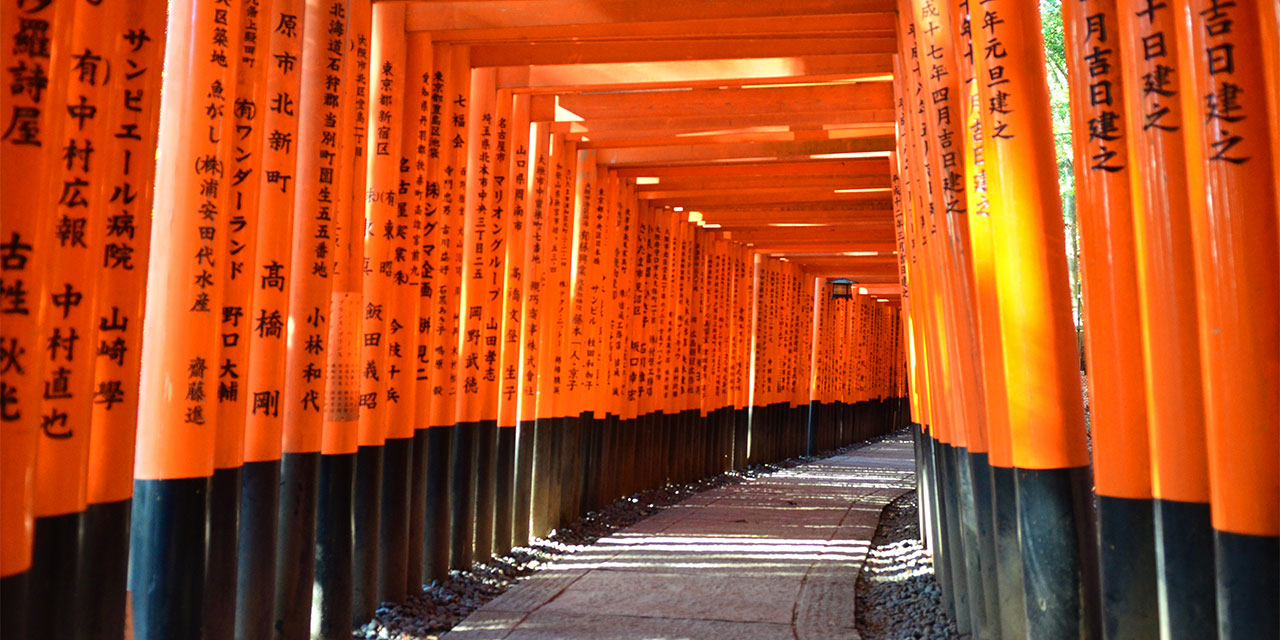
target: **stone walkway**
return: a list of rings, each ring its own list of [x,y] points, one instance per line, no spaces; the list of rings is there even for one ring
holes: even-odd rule
[[[909,437],[898,436],[885,442],[741,483],[704,492],[542,569],[468,617],[446,636],[447,640],[658,638],[734,638],[855,639],[855,583],[884,506],[914,486],[913,450]]]

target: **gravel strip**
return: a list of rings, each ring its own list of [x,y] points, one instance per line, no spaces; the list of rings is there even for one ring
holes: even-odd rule
[[[452,571],[447,579],[426,584],[421,593],[400,604],[385,603],[377,610],[372,620],[354,630],[353,637],[358,639],[397,640],[436,640],[473,612],[543,566],[589,546],[600,538],[632,525],[657,512],[679,503],[700,492],[733,484],[864,447],[889,438],[902,436],[906,431],[876,438],[814,456],[804,456],[753,466],[747,470],[728,472],[683,485],[670,485],[637,493],[618,500],[598,511],[594,511],[564,528],[552,531],[548,538],[535,538],[529,546],[514,548],[509,555],[474,564],[469,571]]]
[[[857,629],[864,640],[969,639],[970,635],[960,633],[942,605],[940,588],[934,574],[932,556],[923,549],[919,534],[917,492],[911,491],[886,506],[856,587]]]

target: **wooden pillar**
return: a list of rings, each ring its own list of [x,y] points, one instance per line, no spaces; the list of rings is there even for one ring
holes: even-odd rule
[[[428,254],[436,257],[429,265],[434,276],[431,299],[427,301],[432,317],[430,388],[427,513],[430,523],[424,541],[424,579],[439,579],[447,576],[450,567],[451,539],[451,461],[456,400],[457,326],[458,292],[461,275],[460,256],[463,213],[455,195],[458,178],[458,143],[465,140],[457,131],[465,131],[465,123],[460,128],[455,121],[458,78],[453,72],[454,47],[436,44],[432,48],[431,116],[428,143],[428,194],[435,193],[436,209],[428,208],[428,220],[435,222],[427,234]]]
[[[537,392],[541,371],[539,367],[541,346],[545,319],[542,313],[546,285],[547,225],[546,197],[547,193],[548,138],[545,123],[531,123],[525,98],[517,95],[514,110],[514,131],[527,141],[524,153],[515,155],[517,188],[522,193],[513,204],[513,219],[518,206],[523,220],[523,229],[512,229],[509,237],[513,239],[517,233],[524,235],[523,258],[519,268],[521,319],[519,330],[515,337],[518,344],[517,412],[515,418],[517,425],[516,462],[513,505],[512,546],[526,546],[531,542],[534,487],[535,481],[538,407]],[[516,263],[512,260],[511,268],[516,270]]]
[[[49,140],[59,155],[57,164],[49,168],[56,177],[51,195],[58,195],[22,215],[49,215],[54,223],[46,228],[47,292],[38,299],[18,291],[17,305],[50,305],[37,331],[40,348],[31,350],[32,358],[43,358],[43,394],[30,410],[41,413],[34,469],[34,533],[27,608],[32,621],[46,621],[52,634],[80,638],[79,621],[55,614],[63,598],[77,592],[78,568],[89,471],[90,430],[95,396],[94,379],[99,326],[96,313],[102,281],[96,266],[105,245],[110,154],[114,151],[110,131],[115,124],[119,101],[113,99],[117,80],[107,71],[112,64],[121,64],[116,44],[122,16],[118,7],[75,3],[69,37],[69,67],[50,71],[68,74],[46,98],[60,122]]]
[[[526,255],[529,251],[528,216],[531,139],[529,119],[530,97],[522,94],[506,98],[511,101],[508,124],[499,131],[505,131],[505,138],[498,141],[506,162],[503,209],[505,220],[505,274],[499,336],[500,358],[497,390],[499,403],[495,499],[494,556],[502,556],[509,552],[518,531],[527,540],[526,525],[519,525],[516,516],[519,504],[528,505],[528,494],[521,495],[517,490],[521,476],[518,458],[520,452],[532,453],[532,423],[521,429],[520,369],[522,364],[523,325],[528,312],[525,308],[526,279],[531,278]]]
[[[137,70],[116,78],[107,99],[119,104],[110,127],[117,134],[98,153],[98,162],[110,162],[102,197],[106,203],[99,288],[97,357],[94,378],[92,423],[89,436],[87,502],[79,557],[77,606],[82,616],[81,631],[92,637],[118,638],[124,634],[132,483],[145,288],[151,232],[151,211],[155,165],[150,159],[155,147],[160,98],[160,73],[164,49],[164,12],[158,3],[129,3],[110,42],[111,63]]]
[[[572,237],[572,218],[573,168],[576,156],[576,145],[565,142],[561,135],[553,135],[550,140],[548,166],[550,179],[546,199],[549,243],[547,273],[543,293],[545,297],[541,314],[544,320],[545,337],[540,341],[538,418],[535,464],[539,478],[535,478],[533,499],[532,534],[540,536],[545,535],[558,525],[559,475],[560,456],[558,449],[564,414],[563,402],[564,370],[561,348],[569,311],[570,272]]]
[[[30,72],[14,91],[0,93],[0,115],[6,123],[0,137],[0,221],[5,229],[0,234],[0,271],[4,284],[0,289],[0,447],[0,605],[9,613],[0,620],[0,634],[21,636],[27,633],[28,577],[33,558],[35,482],[34,468],[38,441],[43,437],[41,407],[46,353],[39,339],[50,306],[42,303],[48,294],[48,270],[53,249],[58,170],[65,91],[74,1],[36,5],[8,1],[0,18],[0,33],[11,46],[5,61]],[[48,80],[43,86],[37,79],[42,75]]]
[[[413,323],[405,328],[412,333],[413,350],[404,346],[403,385],[412,389],[414,399],[412,411],[400,413],[408,407],[398,409],[397,413],[412,429],[412,464],[408,476],[408,531],[404,588],[404,597],[416,595],[424,584],[425,537],[428,525],[426,504],[428,487],[430,443],[429,418],[431,399],[430,382],[433,311],[431,306],[436,280],[434,265],[438,222],[438,187],[433,189],[428,182],[431,153],[433,104],[432,45],[427,32],[408,32],[406,36],[406,64],[405,115],[402,128],[400,166],[399,205],[408,214],[411,230],[404,260],[410,277],[402,294],[412,299]],[[439,139],[436,135],[434,151],[438,155]]]
[[[304,42],[325,43],[324,47],[303,47],[299,60],[301,79],[296,106],[283,102],[289,97],[277,95],[282,105],[299,113],[292,234],[288,290],[288,324],[294,328],[286,334],[285,383],[278,400],[283,419],[280,495],[277,537],[276,632],[283,638],[306,638],[311,628],[310,616],[299,613],[312,610],[312,581],[316,576],[317,484],[320,480],[324,396],[328,379],[323,374],[326,362],[331,296],[329,243],[322,239],[336,211],[341,177],[345,168],[340,160],[344,138],[340,124],[347,41],[342,35],[351,25],[348,3],[338,0],[313,0],[306,3],[301,27]],[[332,611],[332,606],[321,606],[320,612]],[[337,35],[330,32],[331,26],[341,29]]]
[[[1218,3],[1182,0],[1171,4],[1177,28],[1165,34],[1181,43],[1178,60],[1189,195],[1198,317],[1198,342],[1205,402],[1205,419],[1216,579],[1217,631],[1219,638],[1274,637],[1280,633],[1280,621],[1269,611],[1280,598],[1280,487],[1280,431],[1272,418],[1280,408],[1280,260],[1274,241],[1280,228],[1276,207],[1280,186],[1265,177],[1277,175],[1276,120],[1268,117],[1267,99],[1277,97],[1275,50],[1277,9],[1264,2]]]
[[[502,556],[511,550],[512,518],[515,506],[517,414],[520,401],[520,339],[525,271],[525,193],[529,163],[529,96],[516,97],[505,91],[499,91],[494,154],[494,225],[504,225],[495,254],[500,257],[500,269],[490,281],[490,297],[496,292],[499,299],[494,318],[497,328],[489,331],[494,339],[494,400],[497,404],[494,421],[493,516],[492,555]]]
[[[340,69],[343,90],[336,103],[325,104],[338,107],[335,135],[339,144],[335,151],[340,168],[335,186],[329,228],[332,259],[329,264],[328,322],[325,361],[315,534],[315,597],[311,609],[320,615],[311,624],[321,637],[335,637],[350,628],[353,608],[354,574],[353,516],[355,509],[355,480],[358,461],[363,303],[364,247],[367,191],[368,113],[370,106],[371,7],[367,2],[350,3],[345,32],[347,59]]]
[[[1145,391],[1139,274],[1130,183],[1137,178],[1134,159],[1147,154],[1130,148],[1131,132],[1141,131],[1127,114],[1125,100],[1132,77],[1122,74],[1120,22],[1115,1],[1097,1],[1063,6],[1071,97],[1074,155],[1082,260],[1081,264],[1092,419],[1093,463],[1098,506],[1097,518],[1100,556],[1100,612],[1105,636],[1157,636],[1156,567]],[[1136,139],[1150,140],[1157,132],[1138,134]],[[1156,322],[1169,322],[1175,318],[1155,317]]]
[[[943,604],[955,615],[959,629],[970,629],[969,591],[959,520],[959,513],[952,451],[957,446],[964,446],[967,436],[963,421],[962,395],[956,390],[951,335],[947,327],[947,304],[945,282],[940,276],[938,245],[944,241],[938,230],[937,204],[929,197],[935,189],[934,173],[940,169],[940,162],[931,163],[926,144],[932,118],[922,120],[929,110],[922,69],[928,60],[922,55],[916,35],[917,24],[907,15],[900,16],[899,38],[908,48],[901,68],[906,85],[903,90],[906,131],[912,132],[907,137],[907,152],[913,211],[911,222],[917,245],[916,254],[920,263],[918,289],[922,312],[921,325],[930,389],[931,456],[935,468],[937,493],[934,507],[938,529],[939,578],[943,586]]]
[[[1201,195],[1188,193],[1185,137],[1181,131],[1186,115],[1178,99],[1178,50],[1188,45],[1174,41],[1175,12],[1169,7],[1147,7],[1138,2],[1118,2],[1115,51],[1123,68],[1123,83],[1097,85],[1098,101],[1124,102],[1127,121],[1114,124],[1099,120],[1099,133],[1112,136],[1122,123],[1131,132],[1132,194],[1134,236],[1140,306],[1153,499],[1157,590],[1162,628],[1197,635],[1212,634],[1215,607],[1212,580],[1212,535],[1200,360],[1198,356],[1196,296],[1187,284],[1195,279],[1191,219]],[[1117,168],[1123,161],[1098,157],[1090,164]]]
[[[473,100],[469,49],[454,47],[451,52],[448,81],[448,98],[452,104],[450,144],[453,148],[452,167],[447,166],[445,172],[450,189],[455,218],[452,258],[456,271],[450,284],[452,298],[448,301],[452,308],[446,311],[453,320],[451,335],[451,360],[446,365],[449,372],[448,386],[453,406],[446,411],[452,433],[450,464],[450,542],[451,546],[450,569],[468,569],[472,559],[474,530],[474,446],[472,430],[459,427],[468,417],[463,413],[462,381],[465,376],[462,346],[462,337],[467,329],[464,320],[463,288],[467,273],[464,251],[467,241],[465,232],[468,215],[467,177],[471,165],[468,142],[471,138],[470,122]]]
[[[222,293],[227,282],[218,262],[224,259],[230,211],[233,117],[239,4],[198,1],[171,6],[162,98],[152,242],[141,374],[132,540],[130,553],[135,633],[138,638],[192,637],[202,632],[210,479],[213,472]],[[167,560],[174,556],[189,559],[178,565]]]
[[[251,295],[241,337],[247,344],[249,366],[226,385],[235,384],[236,392],[253,401],[246,404],[239,528],[239,561],[236,594],[235,632],[242,637],[269,634],[274,620],[277,527],[282,429],[279,401],[285,377],[286,331],[267,329],[271,319],[287,318],[288,288],[298,139],[297,103],[300,92],[303,0],[273,0],[268,9],[259,13],[257,62],[265,67],[266,81],[265,94],[255,103],[259,119],[259,170],[253,177],[259,209],[271,214],[257,216],[256,242],[244,252],[253,252],[253,267],[248,276]],[[262,332],[248,329],[250,320],[264,318]]]
[[[220,349],[216,380],[217,418],[215,426],[214,470],[211,484],[208,571],[205,590],[206,636],[211,639],[234,638],[239,545],[238,540],[248,394],[240,393],[241,376],[247,377],[250,367],[249,333],[281,335],[286,327],[282,316],[247,316],[252,306],[256,238],[258,229],[259,178],[262,165],[263,120],[258,105],[265,105],[267,51],[257,45],[261,27],[258,15],[270,12],[270,1],[242,0],[239,10],[239,40],[231,63],[234,67],[234,101],[229,107],[231,152],[228,163],[228,222],[225,252],[218,266],[226,283],[220,314]]]
[[[367,602],[357,587],[356,625],[368,621],[381,602],[403,599],[407,564],[409,476],[412,466],[413,421],[416,384],[412,375],[411,355],[415,351],[417,303],[410,266],[413,226],[408,194],[401,194],[402,146],[412,143],[412,133],[405,137],[405,128],[417,122],[409,113],[412,100],[407,91],[412,79],[407,72],[403,7],[376,5],[374,15],[369,81],[373,85],[367,126],[368,146],[366,209],[365,318],[362,369],[377,361],[376,375],[383,377],[379,397],[362,407],[362,441],[357,463],[357,559],[365,558],[364,542],[377,549],[367,557],[376,561],[370,573],[376,576]],[[364,467],[376,466],[380,476],[366,479],[379,485],[364,539],[360,535],[360,506]],[[370,372],[365,368],[361,395],[367,397]],[[370,310],[376,306],[385,314],[380,321],[370,318]],[[374,465],[363,465],[380,455],[382,460]]]
[[[1097,633],[1086,564],[1091,562],[1093,539],[1088,517],[1088,456],[1085,448],[1077,346],[1069,306],[1056,167],[1050,154],[1052,136],[1038,13],[1028,6],[998,1],[982,5],[974,50],[983,52],[977,75],[980,93],[990,116],[985,148],[991,148],[988,169],[997,172],[996,198],[991,199],[1001,326],[1006,337],[1004,355],[1020,526],[1029,634],[1046,637],[1075,636]],[[1051,602],[1047,608],[1032,603]]]
[[[469,58],[456,51],[452,66],[455,74],[467,74],[460,87],[455,122],[461,117],[459,136],[465,128],[465,143],[458,150],[459,166],[466,159],[456,187],[463,214],[464,235],[460,253],[459,354],[456,383],[457,414],[456,418],[453,463],[453,541],[452,567],[460,569],[469,568],[474,558],[475,546],[477,459],[477,433],[486,398],[482,392],[482,334],[485,321],[483,300],[486,284],[483,268],[476,269],[477,246],[482,266],[484,259],[484,235],[488,230],[478,216],[487,210],[486,195],[481,195],[480,178],[488,178],[489,165],[481,166],[480,156],[489,152],[480,138],[485,126],[483,119],[485,113],[492,115],[494,92],[492,72],[470,70]]]
[[[476,207],[475,240],[468,242],[474,252],[467,265],[464,281],[471,287],[466,309],[469,316],[473,309],[482,308],[478,333],[464,335],[464,341],[470,338],[479,361],[463,363],[471,365],[479,401],[476,431],[477,466],[475,554],[480,561],[487,561],[493,556],[498,450],[498,420],[500,397],[501,329],[506,273],[506,211],[508,159],[507,141],[512,99],[508,92],[485,87],[485,94],[473,93],[474,106],[481,106],[479,148],[478,196],[483,200]]]

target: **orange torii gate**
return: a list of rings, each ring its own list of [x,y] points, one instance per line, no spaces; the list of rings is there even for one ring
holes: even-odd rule
[[[976,637],[1274,636],[1280,527],[1280,265],[1280,125],[1279,16],[1268,2],[1086,0],[1063,7],[1082,252],[1084,358],[1073,331],[1039,14],[1027,3],[914,0],[650,3],[645,0],[170,0],[3,0],[3,66],[13,79],[0,104],[0,505],[0,633],[7,637],[123,638],[129,606],[134,638],[345,637],[379,608],[638,491],[840,447],[913,423],[924,532],[950,612]]]

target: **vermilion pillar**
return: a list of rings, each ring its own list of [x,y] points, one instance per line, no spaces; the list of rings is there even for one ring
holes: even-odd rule
[[[238,559],[238,541],[246,420],[249,395],[240,389],[252,366],[248,340],[250,333],[284,334],[283,316],[251,316],[254,274],[257,270],[255,250],[258,229],[263,130],[266,95],[267,50],[258,46],[258,35],[266,36],[266,24],[258,15],[270,13],[270,0],[245,0],[240,4],[239,37],[234,58],[234,102],[230,107],[228,137],[233,150],[228,163],[228,222],[225,253],[219,267],[226,282],[219,326],[220,350],[217,375],[217,415],[214,457],[214,473],[211,484],[208,571],[205,593],[206,622],[205,633],[210,640],[234,638]]]
[[[234,79],[239,2],[177,2],[171,9],[167,41],[157,161],[156,194],[141,374],[131,560],[135,636],[141,638],[196,637],[202,630],[210,477],[213,471],[221,296],[226,280],[221,268],[230,216],[229,201]],[[170,562],[171,557],[186,558],[182,563]]]
[[[941,231],[933,248],[940,265],[939,277],[944,286],[944,314],[949,320],[951,355],[954,360],[953,378],[962,411],[957,429],[964,429],[964,448],[952,450],[962,542],[966,548],[965,569],[972,629],[983,635],[993,635],[998,627],[994,609],[989,616],[986,599],[995,599],[994,547],[982,545],[978,531],[988,532],[991,515],[987,442],[981,359],[971,270],[968,263],[970,252],[965,165],[966,95],[960,90],[963,73],[956,50],[952,5],[943,2],[932,9],[914,2],[918,47],[924,50],[920,68],[928,95],[923,119],[931,135],[928,145],[932,177],[932,215],[936,217]]]
[[[304,8],[304,0],[273,0],[268,10],[259,13],[258,44],[265,52],[256,63],[264,67],[266,75],[265,96],[254,104],[260,119],[260,170],[254,177],[260,211],[255,245],[244,250],[253,252],[253,269],[249,274],[252,295],[244,319],[287,318],[294,203],[297,186],[296,164],[299,153],[298,124]],[[250,399],[246,404],[239,534],[240,541],[235,620],[238,637],[269,635],[274,622],[277,528],[283,424],[279,402],[284,386],[287,337],[284,331],[266,331],[266,323],[262,332],[244,330],[241,338],[247,341],[249,365],[235,381],[237,392]]]
[[[385,331],[385,436],[377,564],[378,581],[377,602],[403,600],[408,558],[409,479],[413,465],[414,421],[417,383],[413,365],[416,350],[418,302],[412,251],[416,248],[415,199],[405,185],[405,150],[414,148],[418,120],[414,112],[420,79],[408,73],[407,42],[402,15],[389,7],[375,7],[375,27],[385,22],[386,36],[373,35],[374,48],[385,47],[381,62],[375,54],[370,66],[374,88],[368,130],[368,152],[370,166],[378,165],[377,190],[386,193],[393,213],[379,233],[390,242],[384,264],[388,281]],[[366,195],[374,191],[375,177],[371,170]],[[388,167],[384,161],[388,155],[393,167]]]
[[[1151,487],[1154,500],[1155,536],[1160,623],[1163,634],[1211,635],[1214,612],[1208,476],[1201,369],[1197,341],[1197,314],[1195,293],[1186,283],[1194,281],[1191,215],[1201,206],[1202,196],[1187,189],[1188,173],[1184,127],[1200,126],[1187,118],[1180,100],[1180,81],[1187,72],[1178,65],[1179,51],[1188,45],[1175,37],[1176,14],[1171,6],[1148,6],[1141,2],[1118,3],[1119,51],[1124,72],[1124,97],[1132,140],[1131,150],[1134,229],[1140,299],[1149,432]],[[1115,135],[1105,120],[1099,122],[1100,134]],[[1116,162],[1104,161],[1105,166],[1119,166]]]
[[[405,116],[402,127],[399,194],[404,204],[400,205],[411,217],[410,245],[406,247],[406,266],[410,279],[403,294],[412,299],[414,323],[406,329],[412,333],[414,349],[405,355],[405,385],[412,387],[414,396],[413,410],[407,418],[412,429],[412,467],[409,475],[408,530],[405,583],[405,595],[416,594],[423,584],[424,541],[427,527],[426,502],[429,469],[428,460],[430,449],[430,355],[434,315],[431,304],[436,275],[432,266],[434,262],[434,226],[438,224],[438,188],[431,188],[428,182],[428,167],[430,163],[433,100],[432,49],[429,34],[422,32],[406,33],[406,69]],[[438,156],[438,135],[434,151]]]
[[[493,554],[496,514],[495,504],[498,479],[498,421],[501,399],[501,336],[502,314],[505,299],[508,207],[507,209],[509,157],[508,145],[511,108],[510,92],[494,89],[483,95],[473,94],[479,106],[485,108],[480,117],[480,148],[478,180],[479,184],[475,244],[468,243],[475,252],[468,264],[464,282],[482,287],[480,293],[469,298],[468,312],[481,304],[483,308],[479,334],[471,336],[478,349],[479,359],[471,371],[477,384],[476,392],[481,400],[480,425],[476,430],[477,472],[475,553],[478,560],[487,561]]]
[[[63,117],[58,104],[65,93],[65,66],[74,2],[66,1],[33,5],[13,1],[5,3],[0,20],[0,37],[11,40],[36,32],[48,34],[47,38],[31,38],[9,50],[6,61],[43,73],[50,81],[43,87],[37,83],[19,84],[16,91],[0,92],[0,116],[10,123],[0,135],[0,221],[5,229],[0,232],[0,275],[4,283],[0,320],[0,486],[0,605],[8,612],[26,612],[27,601],[26,573],[31,569],[34,530],[35,456],[41,429],[40,408],[45,360],[38,334],[48,309],[46,276],[54,218],[57,149]],[[26,634],[26,614],[4,615],[0,629],[6,636]]]
[[[925,118],[928,114],[927,92],[923,81],[926,59],[921,53],[912,11],[903,11],[899,18],[899,39],[906,49],[902,64],[903,91],[907,153],[913,209],[912,225],[920,267],[917,292],[922,304],[922,334],[928,366],[931,395],[929,422],[933,436],[932,459],[938,475],[936,503],[940,565],[939,577],[943,587],[943,605],[955,615],[959,629],[970,629],[969,593],[958,517],[959,513],[951,452],[955,446],[963,446],[967,435],[963,421],[962,395],[956,392],[956,383],[950,372],[955,363],[951,346],[952,335],[947,330],[947,299],[939,265],[939,246],[946,231],[945,218],[939,234],[940,203],[933,201],[935,164],[926,151],[931,118]]]
[[[311,624],[321,637],[331,637],[342,633],[351,626],[354,593],[353,530],[355,473],[359,443],[360,355],[362,339],[365,220],[368,146],[368,113],[370,106],[371,9],[367,3],[352,3],[347,18],[345,37],[348,55],[341,69],[341,98],[329,106],[337,107],[337,161],[342,169],[336,178],[333,201],[329,212],[330,272],[329,318],[325,348],[325,370],[316,515],[315,587],[312,608],[320,614]]]
[[[490,70],[471,71],[468,56],[456,51],[452,65],[453,73],[466,76],[457,97],[456,129],[465,141],[458,149],[459,165],[465,160],[465,172],[458,176],[457,192],[463,217],[460,221],[464,230],[459,254],[460,292],[458,307],[458,351],[457,376],[455,380],[457,409],[452,462],[452,541],[453,549],[451,567],[459,569],[469,568],[474,558],[476,510],[477,423],[481,421],[485,399],[481,392],[481,334],[484,322],[483,288],[485,284],[483,268],[477,270],[475,250],[479,244],[483,263],[483,241],[479,238],[489,229],[479,224],[478,210],[484,203],[479,180],[482,175],[488,180],[489,167],[480,168],[481,142],[484,108],[479,104],[487,98],[491,120],[495,75]]]
[[[292,330],[286,334],[285,379],[278,400],[282,423],[281,481],[278,513],[275,630],[282,638],[301,638],[309,634],[311,605],[316,563],[316,513],[323,433],[326,385],[333,376],[324,376],[329,354],[331,238],[324,238],[339,208],[341,178],[351,171],[342,164],[342,101],[346,65],[351,63],[344,35],[351,26],[348,4],[341,0],[307,0],[300,25],[303,43],[316,42],[323,46],[303,46],[298,61],[301,77],[297,101],[291,104],[289,94],[273,96],[273,105],[299,113],[289,277],[287,316]],[[331,605],[319,607],[326,614],[342,607]]]
[[[397,241],[396,212],[400,128],[403,111],[404,56],[403,7],[380,5],[374,9],[368,70],[371,100],[366,113],[367,156],[356,168],[366,173],[363,203],[365,214],[363,241],[360,353],[356,372],[360,382],[359,421],[355,484],[354,625],[370,619],[378,605],[379,536],[388,409],[390,404],[388,354],[393,320],[399,326],[399,319],[393,317],[393,248]],[[401,442],[397,448],[407,450],[407,443]]]
[[[504,183],[505,258],[506,268],[499,336],[500,356],[497,391],[499,404],[495,499],[494,556],[500,556],[509,553],[515,537],[527,538],[527,515],[522,526],[517,515],[522,504],[527,514],[528,494],[518,492],[517,487],[523,476],[517,463],[520,452],[531,454],[533,423],[522,420],[520,390],[523,335],[522,327],[527,313],[525,307],[526,279],[531,277],[526,256],[529,250],[527,233],[530,171],[529,95],[510,96],[509,123],[503,128],[506,138],[498,140],[507,164]]]
[[[1266,178],[1275,175],[1275,149],[1269,144],[1279,123],[1268,117],[1267,97],[1275,98],[1275,84],[1268,91],[1265,67],[1274,69],[1276,9],[1263,2],[1218,3],[1195,1],[1174,2],[1178,40],[1188,45],[1179,57],[1189,191],[1199,205],[1191,209],[1199,329],[1198,333],[1205,402],[1219,637],[1230,639],[1280,636],[1280,621],[1274,613],[1280,594],[1280,429],[1275,416],[1280,413],[1280,255],[1274,243],[1278,229],[1276,198],[1280,186]]]
[[[543,341],[547,333],[546,303],[549,298],[549,283],[548,272],[551,237],[549,233],[551,213],[547,204],[549,197],[549,137],[546,123],[532,123],[526,158],[529,168],[525,186],[524,214],[525,218],[525,259],[522,266],[522,289],[521,296],[523,316],[519,339],[521,356],[519,388],[517,467],[513,521],[513,545],[524,546],[533,534],[534,500],[538,477],[540,429],[545,426],[545,421],[540,421],[538,392],[543,374],[541,370]],[[521,99],[517,97],[516,114],[522,113]]]
[[[1081,248],[1081,264],[1092,419],[1093,461],[1097,509],[1102,629],[1105,638],[1158,635],[1155,553],[1142,344],[1142,317],[1131,188],[1135,159],[1145,153],[1131,151],[1133,135],[1135,120],[1127,116],[1125,98],[1131,78],[1121,72],[1120,22],[1115,1],[1102,0],[1064,4],[1063,12],[1071,98],[1074,155]]]
[[[428,189],[438,191],[435,227],[426,234],[435,241],[427,246],[435,258],[431,265],[435,274],[430,304],[433,320],[430,376],[429,443],[429,474],[427,494],[427,513],[430,523],[424,542],[424,577],[430,579],[446,577],[450,564],[451,542],[451,456],[453,445],[453,427],[456,410],[456,373],[458,334],[457,314],[461,251],[462,209],[455,194],[459,183],[458,150],[465,138],[465,114],[461,126],[455,117],[466,104],[457,105],[459,77],[453,73],[454,48],[442,45],[432,45],[432,108],[428,146]],[[427,218],[432,220],[429,207]]]
[[[1094,554],[1088,510],[1090,479],[1084,436],[1078,351],[1071,315],[1056,166],[1052,153],[1052,134],[1038,9],[1024,3],[995,0],[982,4],[974,16],[975,56],[981,55],[976,78],[987,113],[985,147],[994,150],[987,166],[997,179],[991,217],[995,239],[995,259],[1007,390],[1026,596],[1027,634],[1036,637],[1076,637],[1096,632],[1087,568]]]
[[[33,300],[17,291],[19,305],[44,304],[49,308],[38,331],[39,343],[30,356],[43,359],[42,394],[30,410],[40,412],[35,468],[34,541],[28,604],[32,621],[49,620],[51,633],[73,637],[80,633],[75,619],[54,614],[60,600],[77,590],[77,566],[87,494],[98,324],[95,312],[102,280],[96,267],[104,251],[110,161],[106,158],[114,145],[109,133],[118,113],[114,78],[109,72],[110,65],[118,64],[115,40],[123,18],[118,8],[76,3],[72,19],[69,68],[53,71],[70,74],[66,81],[58,84],[59,93],[46,96],[61,122],[50,140],[59,155],[54,167],[53,209],[37,208],[25,215],[51,215],[46,255],[48,290],[42,299]]]
[[[138,71],[117,78],[111,89],[120,105],[115,114],[113,145],[103,151],[112,155],[106,186],[105,238],[102,250],[96,372],[94,378],[94,405],[89,447],[88,508],[85,513],[80,560],[79,602],[84,618],[82,629],[92,637],[117,638],[124,634],[127,585],[129,520],[131,504],[143,318],[151,228],[151,218],[155,165],[151,158],[155,148],[160,102],[160,68],[163,63],[165,18],[162,2],[128,3],[114,36],[113,62]]]

